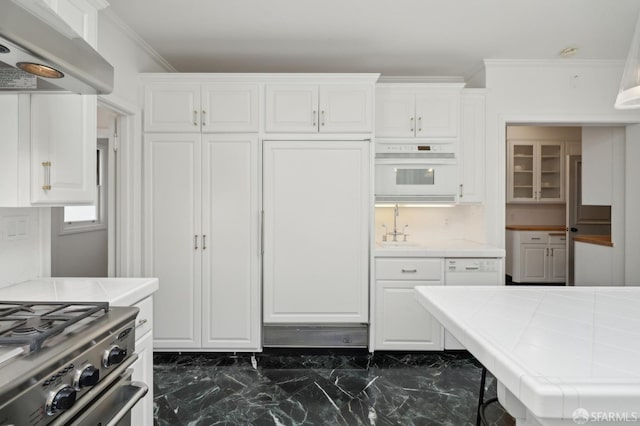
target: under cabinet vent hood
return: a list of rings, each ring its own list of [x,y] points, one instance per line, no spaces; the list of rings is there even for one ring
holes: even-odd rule
[[[0,8],[0,91],[23,92],[67,92],[83,94],[108,94],[113,90],[114,68],[82,38],[70,30],[65,33],[58,31],[12,1],[2,1]]]

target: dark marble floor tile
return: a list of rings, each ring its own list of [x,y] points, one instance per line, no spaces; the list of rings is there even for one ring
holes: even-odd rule
[[[163,354],[154,356],[155,410],[158,426],[183,424],[188,426],[209,425],[324,425],[403,425],[474,426],[481,370],[476,360],[467,353],[378,353],[374,355],[358,351],[303,351],[267,351],[252,358],[251,354]],[[511,418],[497,405],[487,410],[489,418],[496,419],[495,425],[512,426]],[[495,395],[495,380],[488,374],[486,399]]]

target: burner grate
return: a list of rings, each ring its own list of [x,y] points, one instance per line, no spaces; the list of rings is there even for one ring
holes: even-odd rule
[[[101,311],[108,312],[109,308],[108,302],[18,302],[6,301],[0,303],[0,345],[28,345],[31,352],[39,350],[47,339],[60,333],[70,326]]]

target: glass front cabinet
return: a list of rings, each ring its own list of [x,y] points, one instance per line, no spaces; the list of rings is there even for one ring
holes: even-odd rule
[[[509,140],[508,145],[507,186],[507,203],[561,203],[565,202],[564,187],[564,163],[563,144],[558,142]]]

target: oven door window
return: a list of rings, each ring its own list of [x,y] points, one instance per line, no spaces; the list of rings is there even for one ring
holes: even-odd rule
[[[396,185],[435,185],[435,170],[432,168],[424,168],[400,169],[396,168],[395,171],[396,178],[395,176]]]

